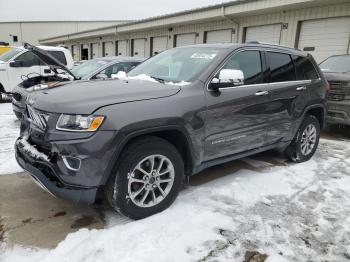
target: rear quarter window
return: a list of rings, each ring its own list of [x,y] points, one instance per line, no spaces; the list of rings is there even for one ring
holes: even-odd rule
[[[294,63],[296,67],[296,70],[297,80],[312,80],[320,78],[312,62],[306,57],[297,56],[293,56]]]
[[[64,65],[67,65],[67,62],[64,52],[60,51],[49,51],[47,52],[51,55]]]
[[[291,56],[288,54],[281,53],[275,52],[266,52],[267,60],[270,70],[270,82],[279,82],[292,81],[296,80],[295,71]]]

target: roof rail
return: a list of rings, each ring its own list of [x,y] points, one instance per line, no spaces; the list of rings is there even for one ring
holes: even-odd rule
[[[302,51],[302,50],[298,48],[294,48],[289,46],[282,45],[271,43],[262,42],[256,41],[248,41],[250,42],[246,42],[246,44],[259,44],[273,46],[286,48],[295,50]]]

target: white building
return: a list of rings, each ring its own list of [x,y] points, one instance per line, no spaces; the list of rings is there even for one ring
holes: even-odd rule
[[[35,45],[39,45],[39,39],[44,38],[51,37],[56,35],[67,34],[75,33],[81,31],[94,29],[103,27],[107,26],[116,25],[121,23],[124,21],[26,21],[24,22],[0,22],[0,42],[5,42],[11,44],[9,45],[18,46],[23,44],[23,42],[28,42]]]
[[[222,42],[238,43],[252,41],[268,42],[303,49],[313,54],[318,62],[331,55],[349,53],[350,45],[350,0],[240,0],[217,5],[126,23],[93,30],[85,30],[78,32],[42,38],[39,43],[52,45],[63,44],[68,45],[77,60],[101,56],[120,55],[148,57],[167,49],[177,46],[192,44]]]

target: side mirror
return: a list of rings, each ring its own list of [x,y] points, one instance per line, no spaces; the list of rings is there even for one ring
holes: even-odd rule
[[[219,76],[212,79],[211,83],[211,87],[215,90],[222,88],[228,87],[239,86],[244,84],[244,74],[241,70],[231,69],[222,69],[219,74]]]
[[[13,61],[12,60],[9,64],[10,67],[15,67],[13,68],[18,67],[24,67],[24,65],[23,61],[17,60]]]
[[[98,79],[108,79],[108,76],[105,74],[101,73],[99,74],[98,74],[93,78]]]

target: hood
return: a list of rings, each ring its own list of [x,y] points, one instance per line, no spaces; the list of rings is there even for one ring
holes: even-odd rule
[[[29,44],[30,43],[24,43],[24,48],[32,52],[36,55],[45,63],[49,66],[55,68],[61,69],[65,71],[71,75],[76,81],[77,79],[77,77],[64,65],[54,57],[44,50],[42,49]]]
[[[125,80],[95,80],[93,81],[75,81],[59,87],[36,92],[32,93],[27,99],[27,103],[40,110],[55,113],[78,114],[90,114],[99,108],[109,105],[137,101],[146,100],[165,97],[173,95],[179,92],[181,88],[179,86],[169,85],[147,81],[135,80],[123,81]]]
[[[350,82],[350,73],[331,73],[323,72],[324,75],[328,82],[329,80],[329,82],[333,81]]]

